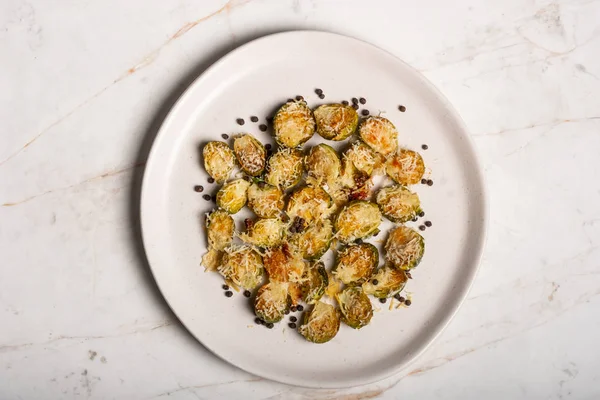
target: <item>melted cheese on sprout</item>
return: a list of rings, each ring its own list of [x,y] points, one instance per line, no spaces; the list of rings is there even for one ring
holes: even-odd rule
[[[401,186],[399,186],[382,188],[378,193],[376,199],[377,204],[381,207],[383,214],[394,222],[405,222],[410,220],[416,216],[420,210],[420,201],[418,195]]]
[[[311,259],[317,257],[319,257],[328,249],[330,241],[333,235],[333,224],[327,219],[311,224],[303,231],[295,234],[290,238],[290,243],[304,258]]]
[[[240,234],[239,237],[245,242],[262,247],[268,247],[280,245],[283,239],[286,226],[287,225],[277,218],[271,218],[267,219],[260,219],[254,223],[248,232]]]
[[[217,250],[223,250],[230,245],[233,239],[234,229],[235,227],[233,218],[226,212],[222,210],[216,210],[211,213],[206,215],[206,221],[208,241],[209,246]]]
[[[324,144],[320,144],[311,148],[309,153],[306,158],[306,165],[307,173],[317,181],[320,186],[324,182],[329,185],[333,184],[339,177],[341,169],[341,162],[335,150],[329,146]]]
[[[368,244],[360,244],[358,245],[351,245],[346,247],[340,251],[337,258],[338,262],[333,273],[339,280],[346,284],[360,284],[370,277],[377,265],[378,259],[377,249]]]
[[[403,185],[408,185],[417,184],[421,179],[425,171],[425,168],[423,160],[419,153],[405,149],[401,149],[386,162],[386,172],[396,182]]]
[[[337,141],[343,140],[353,133],[356,128],[358,120],[358,115],[352,107],[339,104],[320,105],[314,112],[314,114],[317,126],[317,132],[326,139]]]
[[[247,289],[252,289],[256,287],[262,282],[263,274],[263,264],[260,255],[248,246],[234,246],[226,249],[221,263],[217,269],[219,273],[237,285]]]
[[[270,185],[266,185],[261,189],[258,184],[252,184],[248,189],[248,205],[259,217],[268,218],[273,218],[278,216],[284,205],[284,194],[279,188]]]
[[[223,142],[212,141],[206,144],[203,149],[204,166],[209,175],[214,178],[216,182],[221,183],[225,182],[231,174],[235,165],[235,156],[232,150]]]
[[[338,332],[340,323],[338,314],[334,306],[321,302],[317,302],[305,319],[304,323],[300,326],[299,331],[306,339],[313,342],[322,343],[326,342],[332,339]]]
[[[304,219],[305,221],[310,222],[326,218],[331,214],[331,200],[329,195],[321,188],[313,186],[307,186],[295,192],[290,196],[287,207],[287,213],[290,218],[300,217]]]
[[[266,151],[263,145],[249,134],[245,134],[235,139],[234,144],[234,152],[243,171],[252,176],[258,176],[263,172],[266,161]]]
[[[361,125],[359,129],[359,133],[362,140],[375,151],[385,156],[388,156],[396,151],[398,143],[398,133],[394,125],[387,119],[383,117],[368,117]]]
[[[288,307],[288,294],[289,284],[271,281],[261,287],[258,291],[255,301],[255,310],[256,314],[268,322],[277,322],[283,318],[285,311]]]
[[[424,252],[424,241],[422,236],[414,230],[405,226],[399,226],[390,232],[385,248],[388,261],[398,268],[405,269],[410,269],[415,267],[420,261]]]
[[[279,187],[284,190],[295,185],[301,178],[303,170],[303,158],[302,154],[299,150],[286,148],[278,151],[269,159],[268,171],[266,177],[266,182],[274,186]]]
[[[217,205],[230,213],[236,213],[246,204],[247,198],[247,190],[250,185],[249,182],[243,179],[237,179],[227,183],[221,188],[217,194]]]
[[[274,128],[277,141],[283,146],[293,148],[302,144],[313,136],[315,128],[315,121],[312,112],[304,101],[293,101],[283,105],[277,113],[274,119]]]
[[[337,218],[335,226],[337,230],[336,237],[344,242],[351,242],[357,239],[366,237],[375,231],[379,227],[381,220],[381,214],[378,207],[372,203],[364,201],[356,201],[343,208]]]

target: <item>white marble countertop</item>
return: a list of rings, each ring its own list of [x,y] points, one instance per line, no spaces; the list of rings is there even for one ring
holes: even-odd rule
[[[114,398],[118,399],[199,398],[289,399],[446,398],[477,399],[591,399],[600,397],[600,295],[600,183],[591,173],[600,163],[600,2],[592,0],[551,1],[511,0],[499,2],[469,0],[381,1],[283,0],[77,1],[6,0],[0,3],[0,399]],[[488,183],[491,207],[488,243],[480,272],[467,301],[441,337],[412,367],[395,377],[372,385],[345,390],[309,390],[262,380],[221,361],[198,344],[175,319],[157,290],[146,263],[138,234],[137,201],[140,179],[148,149],[162,119],[182,90],[207,66],[236,46],[268,33],[295,29],[319,29],[350,35],[383,47],[417,68],[442,90],[465,119],[477,146]]]

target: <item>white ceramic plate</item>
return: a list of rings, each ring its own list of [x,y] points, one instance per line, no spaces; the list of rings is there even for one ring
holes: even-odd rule
[[[253,374],[291,384],[312,387],[343,387],[368,383],[396,373],[422,352],[444,328],[463,300],[475,275],[483,246],[486,214],[484,186],[473,148],[461,119],[443,96],[419,73],[393,56],[369,44],[350,38],[329,33],[302,31],[271,35],[242,46],[220,60],[195,81],[177,103],[164,123],[154,143],[144,176],[141,204],[143,239],[153,274],[166,300],[187,329],[208,348],[227,361]],[[288,98],[302,94],[311,106],[363,96],[368,100],[365,107],[373,114],[381,113],[397,125],[401,145],[421,152],[434,180],[434,186],[415,185],[427,217],[434,225],[423,233],[426,240],[426,254],[406,287],[413,300],[412,307],[388,310],[388,304],[373,303],[377,310],[370,325],[358,331],[343,325],[335,338],[327,344],[311,344],[287,326],[287,318],[271,330],[256,325],[249,301],[239,293],[232,298],[226,298],[221,287],[223,280],[217,273],[205,273],[198,263],[206,250],[206,240],[201,219],[215,205],[202,199],[203,194],[214,194],[218,186],[208,184],[200,155],[202,143],[221,139],[221,133],[251,132],[264,143],[274,143],[269,133],[261,133],[258,127]],[[321,101],[313,92],[320,87],[327,97]],[[202,195],[193,191],[194,184],[206,187]],[[243,127],[235,123],[239,116],[247,121]],[[260,117],[260,123],[250,123],[252,114]],[[323,142],[316,134],[308,144]],[[398,105],[406,105],[406,113],[399,112]],[[421,150],[421,144],[429,144],[429,150]],[[385,231],[391,226],[387,221],[381,228]],[[386,238],[382,233],[376,239]]]

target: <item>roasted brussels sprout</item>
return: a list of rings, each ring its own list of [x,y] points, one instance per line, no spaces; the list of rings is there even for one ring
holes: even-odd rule
[[[378,298],[384,298],[391,297],[402,290],[404,287],[408,278],[406,274],[403,270],[395,268],[389,265],[386,265],[381,268],[372,276],[370,280],[366,281],[362,286],[364,293],[372,295]]]
[[[336,296],[342,317],[342,321],[354,329],[359,329],[367,325],[370,321],[373,315],[373,310],[371,302],[368,296],[363,291],[361,287],[353,286],[355,287],[348,287]]]
[[[266,182],[274,186],[276,186],[284,190],[294,186],[300,181],[303,171],[303,155],[301,151],[297,149],[284,148],[279,150],[269,159],[267,167],[267,173],[265,178]]]
[[[284,193],[278,188],[261,182],[257,184],[255,183],[248,188],[248,206],[257,216],[264,218],[273,218],[278,216],[283,209],[284,203]]]
[[[328,104],[317,107],[314,112],[314,116],[316,121],[316,125],[317,133],[324,138],[329,140],[340,141],[345,139],[354,133],[358,124],[358,115],[354,108],[340,104]]]
[[[341,242],[348,243],[366,237],[376,232],[381,222],[381,213],[377,205],[366,201],[357,200],[351,202],[342,209],[337,217],[335,222],[336,236]]]
[[[304,273],[306,268],[306,263],[298,254],[294,253],[286,243],[281,246],[269,249],[264,256],[264,265],[271,281],[286,282],[302,282]]]
[[[359,134],[362,140],[375,151],[385,156],[390,155],[396,151],[398,144],[398,133],[392,122],[383,117],[369,117],[360,124],[359,130]]]
[[[300,232],[292,234],[290,238],[290,245],[294,247],[305,259],[311,260],[320,258],[329,248],[333,235],[333,224],[327,219],[316,221],[310,224]]]
[[[396,185],[397,186],[386,187],[379,190],[376,197],[376,201],[380,208],[384,216],[388,218],[391,222],[401,223],[409,221],[418,215],[421,211],[419,198],[417,194],[412,192],[404,187]]]
[[[274,129],[276,141],[282,146],[293,148],[300,146],[307,141],[313,136],[315,129],[315,122],[312,111],[307,105],[305,101],[292,101],[286,103],[279,109],[274,118]]]
[[[234,152],[242,171],[251,176],[258,176],[262,174],[264,170],[266,162],[266,151],[263,145],[255,138],[248,134],[245,134],[238,137],[234,140]]]
[[[341,162],[336,151],[331,147],[325,144],[319,144],[311,148],[305,159],[305,164],[308,175],[314,179],[320,185],[325,183],[330,185],[336,181],[340,175],[341,171]]]
[[[358,170],[370,176],[381,161],[380,156],[362,141],[356,141],[344,152],[344,157],[351,161]]]
[[[417,266],[420,262],[424,254],[425,246],[423,237],[413,229],[405,226],[399,226],[390,232],[385,247],[387,260],[395,267],[399,269],[408,270]]]
[[[230,177],[235,165],[235,156],[233,152],[226,143],[216,141],[212,141],[203,146],[203,153],[204,165],[207,172],[218,183],[223,183]]]
[[[345,284],[350,285],[359,285],[368,280],[377,267],[379,262],[379,253],[376,247],[369,243],[362,243],[360,244],[354,244],[346,246],[339,251],[337,256],[335,269],[333,271],[334,275]]]
[[[328,285],[329,284],[327,272],[322,262],[318,261],[310,266],[305,273],[305,279],[302,285],[303,299],[309,304],[313,304],[323,296]]]
[[[255,313],[259,318],[268,323],[275,323],[280,321],[284,316],[289,307],[290,301],[288,294],[288,284],[279,282],[272,281],[259,288],[255,299],[254,306]]]
[[[217,205],[226,211],[231,214],[235,214],[242,208],[243,208],[247,201],[247,190],[251,183],[243,179],[237,179],[227,183],[221,187],[217,194],[216,201],[217,199]]]
[[[250,246],[237,246],[226,249],[218,269],[219,273],[234,284],[246,289],[252,289],[258,286],[262,283],[264,272],[263,264],[261,256]]]
[[[308,224],[326,217],[330,214],[332,201],[330,195],[319,187],[313,186],[307,186],[297,190],[293,193],[289,197],[286,209],[287,214],[291,218],[299,217],[304,219]]]
[[[246,233],[240,234],[240,238],[245,242],[261,247],[271,247],[280,245],[283,239],[286,228],[286,224],[277,218],[269,218],[267,219],[260,219],[250,224],[249,228]]]
[[[206,216],[206,224],[209,247],[213,248],[216,250],[223,250],[230,245],[233,239],[235,224],[233,218],[226,212],[222,210],[215,210]]]
[[[329,341],[336,335],[339,330],[340,324],[340,319],[338,310],[332,305],[318,301],[315,304],[311,310],[305,313],[303,320],[303,324],[299,327],[299,333],[303,335],[308,341],[315,343],[324,343]]]
[[[422,158],[420,154],[411,150],[404,149],[400,149],[397,153],[390,157],[386,163],[386,173],[397,183],[403,185],[410,185],[419,183],[425,171],[425,166]]]
[[[210,247],[209,247],[208,251],[204,254],[201,261],[201,265],[205,266],[205,271],[216,271],[221,262],[223,252]]]

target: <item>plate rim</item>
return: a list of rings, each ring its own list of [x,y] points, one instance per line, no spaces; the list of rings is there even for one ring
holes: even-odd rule
[[[224,55],[198,75],[187,87],[170,108],[153,140],[144,169],[139,199],[140,205],[139,211],[141,235],[146,259],[154,280],[164,300],[184,328],[206,349],[223,361],[250,374],[292,386],[316,388],[338,389],[371,384],[396,375],[409,367],[426,352],[447,327],[464,303],[474,283],[480,269],[483,255],[486,246],[489,226],[489,209],[488,190],[485,182],[482,164],[477,152],[477,148],[462,117],[448,99],[426,76],[391,52],[371,43],[348,35],[318,30],[292,30],[268,34],[244,43]],[[401,63],[415,75],[419,77],[422,84],[435,95],[448,112],[449,117],[456,123],[457,130],[461,133],[473,162],[474,181],[479,185],[480,192],[481,214],[480,222],[481,234],[475,250],[473,266],[468,272],[468,282],[463,288],[456,303],[444,316],[439,324],[433,329],[434,333],[429,340],[404,363],[400,363],[368,378],[349,384],[329,384],[322,382],[314,385],[304,380],[280,375],[255,372],[242,366],[225,356],[220,354],[199,338],[186,324],[172,305],[158,278],[150,255],[149,234],[144,222],[146,218],[145,194],[149,189],[149,167],[152,163],[158,148],[158,144],[187,98],[196,86],[214,70],[247,47],[260,42],[287,35],[311,35],[340,38],[358,42],[394,58],[396,62]]]

